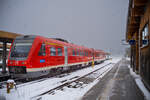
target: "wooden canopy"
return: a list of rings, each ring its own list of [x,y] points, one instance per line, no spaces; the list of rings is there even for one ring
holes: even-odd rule
[[[129,0],[128,16],[127,19],[127,25],[126,29],[127,27],[126,32],[126,41],[130,40],[130,38],[131,40],[134,33],[139,31],[140,22],[141,16],[145,15],[144,14],[144,8],[145,8],[148,1],[149,0]]]
[[[2,31],[0,29],[0,42],[6,42],[11,43],[17,36],[21,36],[23,34],[19,34],[10,32]]]

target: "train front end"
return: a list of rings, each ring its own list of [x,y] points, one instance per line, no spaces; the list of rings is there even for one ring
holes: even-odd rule
[[[35,36],[20,36],[16,38],[13,43],[9,54],[8,61],[7,65],[9,70],[10,75],[14,75],[16,76],[23,75],[27,74],[27,67],[30,66],[30,61],[29,59],[31,54],[30,54],[33,42],[35,38]]]

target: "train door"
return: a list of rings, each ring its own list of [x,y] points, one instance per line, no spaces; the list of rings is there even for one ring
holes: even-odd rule
[[[65,62],[65,66],[67,66],[68,62],[68,50],[66,46],[64,46],[64,50]]]

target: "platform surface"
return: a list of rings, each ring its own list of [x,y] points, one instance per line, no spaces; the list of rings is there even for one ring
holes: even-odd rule
[[[144,100],[144,97],[142,93],[136,84],[133,77],[130,74],[128,66],[129,62],[126,61],[128,60],[123,59],[115,65],[111,71],[107,74],[92,88],[83,96],[82,100]]]

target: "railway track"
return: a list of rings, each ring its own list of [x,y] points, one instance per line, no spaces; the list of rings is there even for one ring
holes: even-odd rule
[[[109,70],[113,67],[107,67],[111,65],[113,66],[114,63],[109,63],[93,71],[82,76],[76,76],[68,80],[65,80],[61,81],[62,84],[51,89],[42,93],[31,98],[31,100],[40,100],[41,99],[43,95],[49,94],[53,94],[55,91],[59,90],[63,90],[63,87],[75,87],[73,88],[79,87],[77,85],[75,86],[70,85],[74,83],[80,84],[84,83],[93,82],[95,80],[99,78],[105,74],[106,72],[111,71]],[[91,78],[92,79],[90,80],[88,80],[88,82],[87,81],[87,77],[89,79],[94,75],[94,78]]]
[[[45,77],[43,76],[42,77],[39,77],[34,79],[29,79],[28,81],[27,79],[24,78],[16,78],[16,79],[13,79],[15,82],[18,88],[26,85],[25,85],[34,84],[34,83],[40,82],[45,80],[51,77],[62,77],[62,76],[65,76],[65,74],[68,74],[69,73],[59,74],[55,76],[53,75],[53,76],[45,76]],[[2,82],[0,82],[0,89],[5,88],[6,87],[7,81],[2,81]],[[69,72],[70,73],[70,72]]]
[[[43,81],[49,78],[54,77],[63,77],[63,75],[68,74],[72,72],[76,72],[74,71],[79,70],[90,66],[85,66],[83,67],[78,69],[65,71],[61,73],[57,74],[58,73],[55,74],[47,75],[34,78],[30,79],[22,78],[11,78],[15,81],[16,85],[18,85],[23,84],[23,85],[17,87],[19,87],[24,86],[30,84],[32,84],[38,82]],[[7,80],[0,82],[0,89],[7,87],[6,86]],[[26,83],[28,84],[24,84],[24,83]]]
[[[19,86],[19,87],[24,86],[26,85],[24,83],[32,84],[38,82],[43,81],[49,78],[54,77],[62,77],[66,75],[64,74],[68,74],[77,70],[79,70],[87,67],[89,66],[83,66],[85,67],[73,70],[64,71],[64,72],[57,74],[58,73],[54,74],[48,75],[50,74],[42,76],[30,79],[22,78],[11,78],[15,81],[16,85],[24,84],[24,85]],[[6,87],[7,80],[3,81],[0,81],[0,89],[1,89]]]

